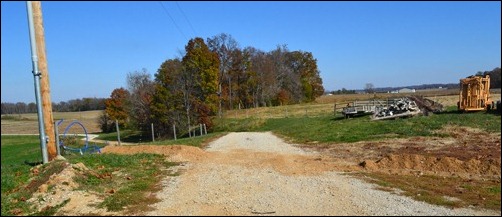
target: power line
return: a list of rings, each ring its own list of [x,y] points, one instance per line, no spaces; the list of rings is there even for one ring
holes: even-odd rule
[[[184,17],[188,23],[190,27],[195,35],[196,37],[197,35],[197,34],[193,27],[191,23],[184,12],[179,5],[177,1],[175,1],[176,4],[178,8],[181,12]]]
[[[169,13],[167,9],[164,6],[160,0],[159,2],[166,13],[170,18],[171,19],[178,30],[184,37],[188,42],[188,38],[186,36],[177,24],[173,18]]]

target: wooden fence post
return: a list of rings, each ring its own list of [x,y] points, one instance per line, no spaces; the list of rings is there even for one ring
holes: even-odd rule
[[[118,121],[119,120],[115,120],[116,128],[117,131],[118,145],[121,145],[120,136],[119,128]]]
[[[154,139],[154,127],[153,123],[151,123],[151,127],[152,137],[152,142],[156,141]]]

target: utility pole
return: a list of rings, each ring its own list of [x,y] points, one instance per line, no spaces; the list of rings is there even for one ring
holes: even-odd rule
[[[34,79],[35,89],[35,93],[37,108],[37,114],[39,126],[39,132],[40,144],[42,156],[42,160],[43,164],[48,163],[48,157],[46,145],[46,139],[45,135],[43,114],[41,102],[40,85],[40,73],[38,67],[38,58],[36,49],[36,42],[35,38],[32,11],[31,0],[26,2],[27,9],[29,29],[30,40],[32,59],[32,63]]]
[[[42,102],[44,124],[44,128],[46,133],[47,140],[47,144],[48,160],[51,161],[57,156],[57,152],[55,140],[53,115],[52,112],[52,103],[50,95],[49,73],[48,72],[45,43],[44,31],[41,6],[41,1],[32,1],[33,20],[34,24],[35,36],[37,50],[38,60],[38,67],[41,74],[40,87]]]

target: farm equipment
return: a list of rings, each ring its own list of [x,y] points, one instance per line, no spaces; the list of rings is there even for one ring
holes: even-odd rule
[[[386,107],[382,107],[377,110],[374,114],[372,118],[374,120],[394,119],[402,117],[408,117],[416,115],[420,113],[421,111],[415,101],[410,99],[411,98],[404,97],[406,98],[401,98],[393,101],[395,102]]]
[[[492,102],[490,95],[490,78],[488,74],[483,77],[479,76],[470,76],[466,78],[460,80],[460,86],[459,101],[457,102],[458,110],[463,111],[472,111],[491,110],[493,101]]]
[[[409,98],[415,102],[421,110],[423,110],[425,115],[426,115],[429,113],[427,112],[440,113],[443,111],[443,105],[439,103],[421,96],[409,96]]]
[[[353,101],[351,106],[349,102],[347,106],[342,109],[342,114],[347,118],[356,116],[360,116],[369,114],[373,114],[376,110],[378,106],[380,106],[385,102],[381,101],[376,100],[372,100],[368,101]]]
[[[392,99],[388,99],[384,101],[377,100],[363,101],[356,101],[351,104],[353,105],[348,104],[343,108],[342,113],[346,118],[368,114],[372,114],[371,120],[377,120],[394,119],[402,117],[407,117],[414,116],[423,112],[427,116],[429,112],[438,113],[443,111],[443,105],[432,100],[423,97],[417,96],[410,96],[408,97],[398,98]]]

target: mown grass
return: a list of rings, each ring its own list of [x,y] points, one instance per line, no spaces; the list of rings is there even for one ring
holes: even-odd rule
[[[7,120],[14,121],[31,120],[32,120],[32,119],[25,117],[20,114],[13,114],[9,115],[3,115],[1,116],[1,120],[4,121],[4,120],[7,121]]]
[[[35,164],[42,161],[42,157],[39,142],[38,136],[1,136],[1,189],[2,193],[11,191],[17,187],[20,184],[26,183],[29,178],[29,170],[32,166],[29,164]],[[2,195],[2,208],[4,200]]]
[[[121,142],[138,143],[152,145],[184,145],[197,147],[201,147],[211,141],[223,135],[225,131],[218,131],[213,133],[209,133],[206,135],[197,135],[194,137],[189,137],[177,138],[177,140],[171,139],[156,139],[153,143],[151,139],[151,135],[147,138],[138,131],[125,130],[123,134],[122,130],[120,133],[121,137]],[[102,134],[96,139],[111,141],[117,141],[117,132]]]
[[[346,119],[340,116],[327,115],[312,117],[307,117],[273,118],[265,120],[257,118],[238,119],[228,118],[219,120],[217,130],[229,132],[236,131],[270,131],[287,137],[293,142],[305,143],[314,142],[326,143],[337,142],[351,142],[375,140],[393,138],[401,138],[417,136],[448,136],[446,135],[438,134],[437,130],[449,125],[469,127],[482,129],[488,132],[501,132],[501,120],[500,115],[493,114],[485,112],[461,113],[456,111],[456,107],[449,107],[444,113],[427,116],[418,116],[393,120],[389,120],[373,121],[367,116]]]
[[[141,131],[129,130],[121,130],[120,133],[120,138],[121,142],[137,143],[146,142],[150,142],[152,141],[151,134],[142,133]],[[102,140],[113,141],[118,141],[118,133],[116,132],[112,132],[110,133],[100,133],[98,137],[96,139]]]
[[[215,123],[215,127],[214,131],[219,132],[246,132],[259,130],[259,128],[263,126],[267,121],[268,120],[254,117],[250,117],[250,118],[239,119],[233,118],[221,118],[223,119],[216,118],[214,119]]]
[[[425,175],[421,176],[411,175],[392,175],[380,173],[358,173],[353,175],[359,177],[383,187],[388,190],[397,188],[403,190],[402,194],[413,198],[417,200],[433,204],[454,208],[471,206],[488,209],[500,210],[501,205],[500,182],[496,180],[484,180],[464,179],[457,177],[446,177]]]
[[[31,173],[30,170],[42,160],[38,136],[1,136],[1,155],[1,175],[2,185],[1,212],[2,216],[9,215],[54,215],[68,200],[54,207],[47,207],[38,213],[31,205],[26,202],[39,187],[47,181],[52,174],[60,172],[67,166],[66,162],[74,164],[82,163],[91,170],[82,171],[75,180],[81,185],[80,189],[94,193],[105,199],[99,206],[111,211],[124,210],[133,213],[149,207],[147,205],[156,202],[156,198],[147,193],[160,190],[159,181],[167,175],[175,175],[168,168],[177,164],[165,160],[164,156],[153,154],[143,154],[127,155],[103,154],[65,155],[68,161],[52,161],[41,166],[38,173]]]
[[[102,110],[93,110],[93,111],[71,112],[53,112],[53,116],[54,120],[58,120],[63,119],[69,121],[74,120],[93,119],[97,119],[102,112]],[[36,121],[38,120],[37,113],[25,113],[23,114],[16,114],[2,115],[1,119],[4,120],[29,120]]]

